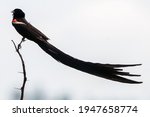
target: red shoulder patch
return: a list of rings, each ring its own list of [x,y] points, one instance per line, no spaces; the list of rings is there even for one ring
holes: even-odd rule
[[[12,22],[17,22],[17,20],[15,19],[13,19]]]

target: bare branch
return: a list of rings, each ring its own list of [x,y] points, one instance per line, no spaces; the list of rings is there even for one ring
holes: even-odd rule
[[[21,60],[23,72],[23,83],[20,90],[21,90],[21,93],[20,100],[23,100],[24,98],[25,85],[27,80],[26,73],[25,63],[22,56],[20,52],[22,41],[23,43],[24,39],[23,37],[21,41],[17,46],[13,40],[12,41],[14,45],[15,49],[19,56]]]

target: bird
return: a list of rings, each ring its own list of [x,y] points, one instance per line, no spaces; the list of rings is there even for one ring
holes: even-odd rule
[[[138,77],[142,75],[132,74],[129,72],[124,72],[123,69],[125,67],[130,67],[139,66],[142,64],[111,64],[105,63],[107,64],[85,61],[81,60],[73,57],[65,53],[48,42],[49,38],[45,35],[39,30],[30,24],[25,18],[25,14],[21,9],[17,8],[15,8],[12,12],[13,19],[12,20],[12,24],[18,33],[24,38],[21,39],[27,39],[34,42],[43,50],[53,58],[57,61],[65,65],[80,71],[103,78],[114,81],[122,83],[135,84],[139,84],[143,82],[139,81],[135,81],[125,77],[131,77],[133,76]]]

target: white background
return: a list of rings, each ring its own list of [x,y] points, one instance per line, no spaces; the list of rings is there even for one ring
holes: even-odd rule
[[[72,69],[59,63],[40,49],[36,44],[30,41],[27,41],[23,44],[21,52],[25,60],[28,80],[26,86],[25,99],[116,99],[150,99],[150,95],[149,91],[150,87],[150,79],[149,75],[150,63],[150,56],[149,52],[150,48],[150,37],[149,33],[150,29],[150,1],[146,0],[70,0],[22,0],[1,0],[0,7],[0,30],[1,34],[0,43],[0,99],[18,99],[20,91],[18,89],[22,84],[22,74],[18,73],[22,71],[20,60],[11,41],[19,42],[22,37],[14,29],[11,24],[12,16],[11,11],[16,8],[21,8],[26,14],[26,19],[45,34],[51,39],[49,42],[66,53],[80,59],[93,62],[108,63],[122,63],[126,64],[131,63],[142,63],[143,65],[139,67],[124,69],[133,73],[141,74],[142,76],[138,78],[132,78],[135,80],[144,82],[143,84],[133,85],[119,83],[107,80]]]

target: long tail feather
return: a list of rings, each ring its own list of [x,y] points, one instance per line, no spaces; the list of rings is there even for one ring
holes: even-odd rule
[[[123,76],[139,76],[141,75],[131,74],[128,72],[120,72],[124,70],[119,67],[125,67],[138,66],[142,64],[131,64],[127,65],[117,64],[105,64],[97,63],[87,62],[77,59],[66,54],[52,45],[46,41],[44,40],[42,40],[38,39],[40,40],[36,40],[36,42],[44,51],[50,55],[56,60],[66,65],[81,71],[94,75],[105,78],[111,80],[120,82],[125,83],[136,84],[141,83],[143,82],[140,82],[132,80],[122,77]]]

